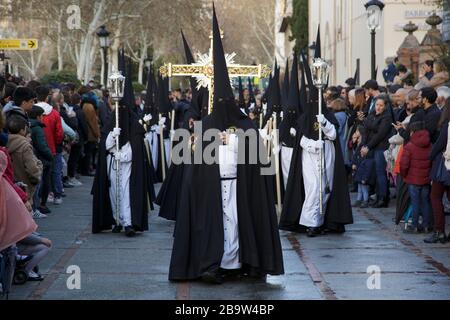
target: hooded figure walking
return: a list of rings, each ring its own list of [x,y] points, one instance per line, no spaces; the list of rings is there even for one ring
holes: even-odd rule
[[[240,136],[232,130],[253,130],[254,135],[259,141],[259,135],[255,126],[240,110],[235,101],[229,78],[216,16],[214,9],[213,22],[214,103],[213,112],[202,120],[202,134],[211,129],[221,132],[221,142],[218,148],[219,163],[206,164],[204,158],[200,164],[194,164],[190,178],[183,181],[185,193],[181,200],[180,211],[177,217],[169,275],[170,281],[202,279],[205,281],[220,284],[227,276],[237,274],[264,278],[266,274],[277,275],[284,273],[281,245],[279,236],[273,191],[267,187],[265,176],[261,175],[261,164],[238,163],[238,147]],[[197,147],[204,152],[211,144],[204,144]],[[249,144],[246,139],[245,145],[248,156]]]
[[[314,237],[328,231],[341,233],[345,231],[345,225],[353,223],[353,219],[347,182],[347,178],[342,153],[335,150],[340,150],[339,139],[336,138],[338,123],[333,113],[325,107],[322,115],[318,115],[318,91],[312,84],[311,73],[308,65],[304,64],[303,69],[308,80],[310,96],[303,113],[300,118],[295,140],[292,158],[280,222],[280,229],[301,232],[306,230],[309,237]],[[323,152],[324,163],[322,179],[322,190],[320,190],[320,152]],[[323,140],[319,141],[319,121],[321,125],[323,134]],[[319,196],[322,191],[322,205],[323,213],[320,212],[320,203]],[[316,50],[316,58],[320,56],[320,50]]]
[[[140,232],[148,230],[148,214],[152,207],[152,203],[155,198],[152,179],[153,175],[152,168],[144,143],[145,131],[136,114],[131,108],[133,101],[133,92],[130,71],[125,81],[125,95],[119,105],[119,128],[116,129],[115,117],[111,117],[108,127],[101,139],[100,143],[97,170],[92,190],[93,198],[93,216],[92,233],[98,233],[105,230],[110,230],[114,233],[120,233],[125,227],[125,235],[131,237]],[[116,176],[117,172],[116,159],[120,160],[120,183],[119,187],[120,207],[120,212],[116,213]],[[119,136],[119,152],[116,151],[116,136]]]

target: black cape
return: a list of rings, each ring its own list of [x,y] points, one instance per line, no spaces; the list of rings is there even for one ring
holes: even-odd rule
[[[129,140],[132,151],[132,167],[130,181],[130,198],[132,225],[136,231],[144,231],[148,230],[148,211],[153,208],[152,203],[155,197],[152,178],[152,167],[144,143],[144,139],[145,131],[134,112],[129,111]],[[98,157],[97,168],[91,193],[93,196],[93,209],[92,232],[98,233],[104,230],[110,230],[116,223],[112,211],[109,193],[109,185],[116,181],[110,181],[107,173],[107,169],[109,164],[107,160],[107,151],[105,145],[107,136],[114,126],[115,120],[112,116],[108,128],[111,130],[105,130],[101,138]]]
[[[216,271],[220,266],[224,250],[223,216],[220,173],[218,164],[194,164],[188,178],[183,181],[183,191],[175,229],[175,235],[169,273],[169,280],[186,280],[199,278],[205,271]],[[248,165],[239,164],[237,170],[237,206],[238,210],[240,250],[240,260],[244,269],[257,271],[263,274],[279,275],[284,273],[281,244],[277,227],[277,221],[273,193],[268,184],[269,179],[260,175],[261,164]],[[256,130],[250,120],[245,117],[238,121],[237,127],[246,130],[251,128]],[[202,120],[204,130],[215,127],[211,115]]]
[[[183,163],[179,164],[170,163],[171,164],[166,177],[161,187],[157,197],[155,203],[160,206],[159,216],[168,220],[175,221],[179,209],[181,196],[183,191],[182,186],[183,181],[188,169],[192,165]],[[189,119],[199,120],[200,116],[195,107],[192,107],[184,113],[183,129],[189,130]],[[180,141],[175,143],[173,144],[184,143],[184,141]]]
[[[347,175],[340,147],[339,139],[334,140],[335,154],[335,160],[334,175],[332,191],[325,210],[325,219],[323,227],[328,231],[341,233],[345,231],[345,224],[353,224],[353,219],[349,192],[347,182]],[[302,166],[302,150],[300,143],[303,134],[301,128],[297,133],[285,195],[283,204],[283,208],[279,225],[281,230],[294,231],[302,230],[299,224],[301,214],[305,196],[303,181]],[[325,116],[330,122],[336,126],[337,121],[333,114],[329,112]],[[304,113],[301,117],[307,116]]]

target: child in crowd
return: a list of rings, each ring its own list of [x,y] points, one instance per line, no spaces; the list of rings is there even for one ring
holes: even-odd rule
[[[14,172],[14,177],[15,181],[25,183],[30,204],[33,206],[33,199],[35,191],[40,182],[43,168],[42,163],[35,155],[33,151],[33,147],[27,135],[28,123],[24,118],[13,115],[8,118],[7,123],[7,128],[10,134],[8,139],[7,148],[11,157],[12,164]]]
[[[403,153],[400,162],[400,173],[402,177],[407,184],[411,200],[413,221],[412,225],[408,225],[404,231],[407,233],[417,233],[421,231],[427,233],[431,232],[431,218],[432,212],[430,198],[430,172],[432,163],[429,158],[432,147],[429,133],[424,126],[424,122],[412,122],[409,126],[411,132],[410,141],[404,147]],[[419,225],[419,215],[422,214],[423,220],[421,227]]]
[[[358,184],[358,194],[356,202],[351,206],[362,208],[368,208],[369,194],[370,183],[372,179],[374,170],[374,160],[370,157],[370,153],[364,157],[361,154],[361,150],[363,146],[362,140],[363,142],[364,127],[359,125],[352,138],[353,140],[354,151],[352,159],[353,181]]]

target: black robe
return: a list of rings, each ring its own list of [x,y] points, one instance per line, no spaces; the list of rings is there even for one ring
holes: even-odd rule
[[[325,219],[323,227],[328,231],[341,233],[345,231],[345,225],[353,223],[352,211],[350,201],[350,196],[347,183],[347,175],[340,147],[339,139],[337,137],[334,142],[335,151],[335,160],[334,175],[332,191],[325,210]],[[305,196],[302,168],[302,154],[303,150],[300,144],[301,139],[303,135],[301,130],[297,129],[297,133],[292,158],[288,180],[283,204],[283,208],[279,225],[281,230],[294,231],[301,231],[305,229],[299,225],[300,218]],[[337,125],[337,120],[331,113],[327,113],[327,118],[332,124]],[[304,113],[301,117],[307,116]],[[301,119],[299,122],[304,123]]]
[[[219,165],[194,164],[188,178],[183,181],[183,192],[180,201],[180,210],[176,220],[175,235],[169,273],[169,280],[191,280],[201,277],[204,272],[211,271],[217,271],[220,266],[224,250],[224,241],[222,195]],[[270,188],[270,179],[260,175],[261,164],[239,164],[237,170],[237,198],[238,224],[240,247],[240,260],[245,270],[257,271],[263,274],[279,275],[284,273],[281,244],[277,227],[277,219],[274,202],[273,192]],[[236,127],[245,130],[251,128],[256,130],[250,120],[244,118],[239,120]],[[214,127],[212,118],[208,116],[203,121],[203,131]],[[203,148],[208,143],[204,142]]]
[[[152,203],[155,197],[155,195],[152,178],[153,176],[153,168],[148,156],[144,143],[144,139],[145,131],[134,112],[130,112],[129,125],[129,140],[132,151],[132,167],[130,181],[130,198],[132,227],[137,231],[144,231],[148,230],[148,215],[149,209],[153,209]],[[112,117],[108,129],[104,131],[100,142],[96,174],[91,193],[93,196],[93,209],[92,232],[98,233],[104,230],[110,230],[116,223],[113,215],[109,193],[109,185],[116,181],[110,181],[107,172],[108,165],[107,160],[107,151],[105,145],[108,134],[114,127],[114,117]]]
[[[168,170],[166,178],[163,183],[156,199],[155,203],[160,206],[159,216],[168,220],[175,221],[179,207],[180,199],[182,192],[182,182],[190,164],[180,163],[182,164],[176,164],[172,163]],[[200,111],[191,106],[190,108],[183,113],[183,119],[182,128],[188,130],[189,130],[189,123],[190,119],[198,120],[200,117]],[[174,141],[174,145],[181,143],[188,143],[185,141]]]

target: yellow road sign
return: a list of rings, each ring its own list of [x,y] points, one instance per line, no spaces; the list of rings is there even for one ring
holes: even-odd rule
[[[0,50],[34,50],[38,49],[38,40],[36,39],[0,39]]]

